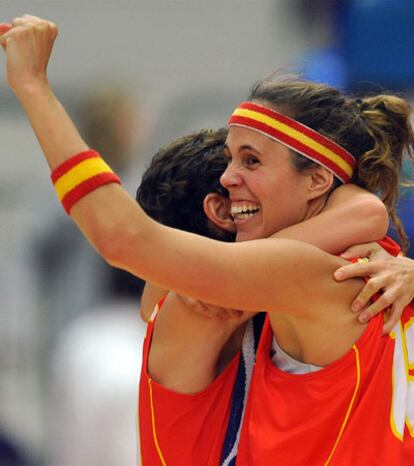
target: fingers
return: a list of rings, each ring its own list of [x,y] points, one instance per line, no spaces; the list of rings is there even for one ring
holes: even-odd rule
[[[334,272],[334,278],[339,281],[357,277],[371,277],[352,304],[351,309],[356,312],[360,312],[357,319],[364,324],[381,311],[387,310],[389,317],[383,328],[383,333],[386,334],[392,330],[400,318],[405,306],[412,300],[414,293],[414,263],[406,258],[394,258],[374,242],[364,245],[356,246],[349,248],[343,257],[368,256],[370,261],[343,266]],[[383,293],[374,303],[369,302],[377,292]]]
[[[20,26],[24,24],[25,24],[25,19],[22,17],[17,17],[12,20],[12,26],[15,27]]]
[[[48,83],[47,76],[47,69],[58,30],[54,23],[31,15],[26,15],[12,19],[11,28],[4,34],[0,38],[1,43],[6,55],[7,80],[12,90],[18,95],[30,84],[43,86]]]
[[[365,308],[361,299],[361,304],[360,311],[362,308],[362,311],[358,317],[358,319],[361,323],[365,323],[369,321],[373,317],[379,313],[389,308],[396,300],[396,291],[392,289],[386,291],[374,302]],[[356,311],[359,309],[355,309],[353,305],[352,310]]]
[[[372,275],[377,269],[377,264],[366,262],[357,262],[359,263],[349,264],[341,267],[337,269],[334,273],[334,278],[339,281],[342,281],[350,278],[361,277],[366,277]]]
[[[368,257],[374,252],[382,248],[377,243],[373,242],[374,243],[368,243],[357,245],[352,246],[342,253],[341,256],[346,259],[350,259],[360,257]]]
[[[36,28],[39,30],[43,30],[47,29],[54,40],[58,33],[58,29],[55,23],[45,20],[39,18],[34,16],[29,15],[25,15],[21,17],[17,17],[13,19],[12,23],[0,23],[0,43],[4,49],[8,38],[9,38],[22,29],[27,29]]]
[[[208,304],[190,297],[176,294],[180,300],[184,302],[186,306],[194,312],[202,315],[208,318],[213,318],[221,320],[229,320],[240,319],[244,314],[242,311],[229,309],[220,307],[215,305]]]
[[[33,27],[41,29],[48,29],[52,31],[57,35],[58,30],[57,26],[54,22],[50,21],[31,15],[22,15],[24,16],[14,18],[11,23],[0,23],[0,35],[10,31],[13,29],[23,27]],[[4,32],[2,32],[2,27],[4,28]]]
[[[24,25],[28,23],[35,24],[43,24],[48,23],[52,24],[52,23],[46,20],[33,15],[26,14],[19,17],[17,17],[13,19],[12,24],[14,27]]]
[[[386,291],[373,303],[361,312],[357,319],[362,323],[366,323],[379,313],[386,311],[387,319],[383,327],[383,335],[388,334],[398,322],[405,307],[408,303],[405,296],[396,297],[399,295],[397,286],[394,288]]]
[[[358,312],[365,308],[376,293],[380,291],[382,287],[380,280],[372,277],[365,285],[353,302],[351,306],[352,311]],[[375,305],[375,309],[379,307],[382,309],[390,304],[388,301],[385,306],[381,307],[385,301],[388,297],[387,293],[385,293],[379,297],[377,301],[368,308],[363,311],[367,312],[370,307]],[[364,320],[366,321],[370,319]]]
[[[396,301],[391,307],[389,313],[389,317],[387,321],[385,323],[383,327],[383,335],[390,333],[398,322],[400,318],[405,305],[402,301]]]
[[[48,21],[46,20],[41,18],[34,15],[26,14],[25,13],[22,17],[22,18],[32,22],[34,23],[39,22],[39,23],[42,22]]]

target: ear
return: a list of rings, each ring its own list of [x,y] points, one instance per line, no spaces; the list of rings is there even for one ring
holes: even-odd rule
[[[310,197],[309,199],[314,199],[324,195],[328,193],[333,185],[334,179],[334,175],[322,166],[318,166],[311,169],[307,175],[309,180],[308,185],[308,190]]]
[[[230,214],[230,203],[229,199],[224,197],[217,193],[210,193],[204,198],[203,205],[204,212],[208,219],[217,227],[223,230],[230,232],[235,232],[235,228],[233,220]]]

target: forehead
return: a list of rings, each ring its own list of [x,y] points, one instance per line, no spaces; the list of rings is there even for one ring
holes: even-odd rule
[[[255,130],[247,128],[235,126],[230,126],[226,140],[226,146],[234,156],[239,152],[246,150],[253,150],[258,153],[263,155],[284,154],[290,157],[289,149],[280,143],[271,139],[267,136]]]

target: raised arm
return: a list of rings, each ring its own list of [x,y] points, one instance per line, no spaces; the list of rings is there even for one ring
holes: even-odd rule
[[[301,301],[291,290],[292,284],[288,271],[294,271],[296,279],[306,284],[304,291],[311,294],[315,285],[309,277],[309,267],[313,267],[314,276],[330,275],[335,267],[341,265],[341,259],[329,257],[316,249],[301,243],[276,239],[252,241],[241,244],[222,243],[165,227],[151,220],[120,185],[108,184],[90,193],[73,206],[71,215],[91,243],[110,264],[121,268],[161,286],[198,299],[231,308],[255,311],[274,308],[275,304],[287,310],[297,310]],[[55,168],[74,154],[84,151],[87,147],[67,114],[49,87],[46,70],[48,61],[57,32],[55,24],[29,16],[14,21],[12,29],[2,36],[1,41],[6,53],[9,84],[19,99],[27,114],[51,169]],[[263,269],[268,272],[263,280]]]

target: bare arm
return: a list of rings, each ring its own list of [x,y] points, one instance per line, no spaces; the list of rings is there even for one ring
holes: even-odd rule
[[[208,302],[231,308],[257,311],[263,309],[270,310],[281,307],[287,311],[298,311],[300,300],[292,290],[298,280],[303,284],[303,292],[312,295],[315,289],[314,279],[322,273],[330,273],[334,263],[340,265],[314,248],[294,241],[273,239],[254,241],[238,244],[222,243],[165,227],[151,220],[128,194],[119,185],[106,185],[87,195],[72,208],[72,216],[91,243],[109,263],[168,289]],[[49,164],[52,169],[73,155],[87,148],[67,114],[50,89],[46,74],[46,68],[56,34],[55,25],[30,17],[16,20],[15,27],[3,36],[2,42],[6,52],[9,83],[23,105]]]
[[[329,199],[323,211],[318,215],[299,224],[295,225],[276,233],[273,237],[279,238],[294,239],[307,242],[314,245],[331,254],[338,254],[353,245],[382,239],[386,234],[388,227],[388,215],[384,205],[377,196],[355,185],[344,185],[334,190]]]

